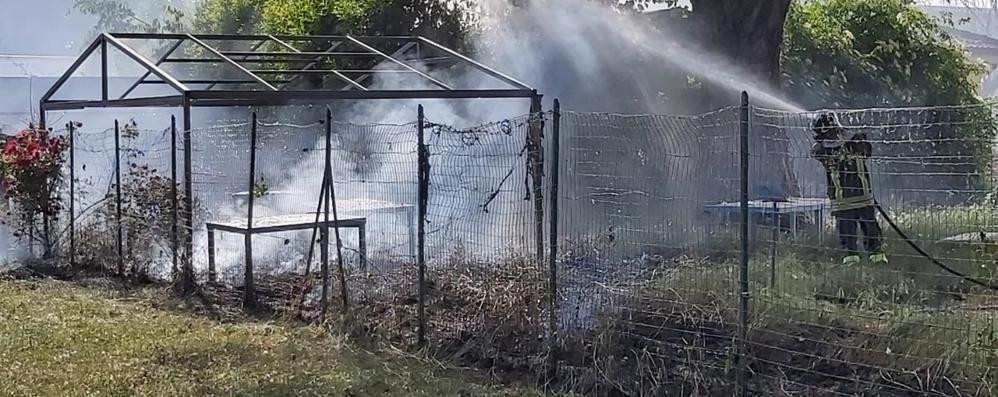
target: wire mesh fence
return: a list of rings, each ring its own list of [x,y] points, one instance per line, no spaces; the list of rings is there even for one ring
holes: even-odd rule
[[[715,395],[742,391],[763,395],[946,395],[989,394],[994,389],[998,330],[994,325],[998,219],[995,208],[994,105],[837,111],[844,130],[872,144],[866,180],[889,219],[869,209],[864,222],[849,224],[829,199],[827,168],[813,153],[815,113],[794,113],[745,106],[692,116],[551,112],[520,116],[471,127],[442,124],[413,111],[413,122],[401,124],[353,124],[310,114],[290,121],[279,114],[192,130],[193,255],[200,282],[234,303],[252,301],[275,311],[308,319],[335,319],[365,334],[407,345],[424,342],[440,357],[462,364],[536,375],[545,364],[566,388],[597,395]],[[168,253],[172,208],[170,130],[133,130],[126,124],[119,127],[124,262],[134,267]],[[73,147],[78,185],[75,199],[77,240],[102,247],[87,254],[105,260],[116,257],[117,209],[106,202],[116,194],[114,132],[81,129]],[[868,245],[872,216],[876,216],[888,262],[874,264],[867,256],[881,251]],[[861,263],[844,266],[843,242],[855,242]],[[558,163],[558,186],[551,185],[554,161]],[[557,214],[557,231],[547,222]]]
[[[73,201],[65,210],[73,212],[63,219],[65,226],[59,234],[68,237],[60,239],[68,252],[73,249],[73,261],[83,268],[101,272],[162,279],[169,276],[174,262],[172,255],[172,193],[171,150],[172,128],[168,121],[159,129],[140,128],[133,120],[116,120],[110,128],[100,125],[90,126],[70,121],[73,138],[71,160],[67,165],[67,178],[63,192],[66,202]],[[66,244],[70,233],[72,244]]]
[[[992,172],[995,105],[980,106],[865,110],[837,112],[846,130],[871,142],[872,154],[868,160],[871,186],[887,217],[869,208],[867,217],[876,216],[879,220],[850,226],[852,215],[838,212],[804,234],[792,232],[792,224],[815,221],[804,214],[784,211],[772,214],[752,259],[753,320],[748,344],[757,380],[786,390],[810,394],[953,395],[993,393],[994,347],[994,289],[972,283],[995,285],[995,229],[994,176]],[[766,128],[778,128],[786,132],[798,183],[816,197],[824,196],[827,186],[824,166],[811,155],[813,115],[754,109],[753,122]],[[869,254],[885,251],[890,263],[873,263],[868,259],[854,266],[840,265],[850,243]]]
[[[568,112],[562,116],[562,163],[559,237],[563,241],[559,273],[559,317],[563,339],[563,360],[577,379],[602,379],[594,392],[659,395],[691,387],[698,382],[706,390],[725,379],[725,360],[733,343],[732,325],[718,317],[734,314],[735,264],[725,260],[739,253],[731,207],[724,205],[737,199],[739,122],[737,109],[725,109],[714,113],[689,117],[648,115],[631,116]],[[689,315],[697,311],[708,314],[699,318]],[[716,298],[725,299],[712,305],[706,301]],[[708,257],[719,259],[711,263],[702,259]]]
[[[543,222],[535,217],[535,199],[530,165],[530,129],[540,124],[531,116],[521,116],[468,128],[464,128],[432,122],[432,113],[425,124],[426,143],[429,154],[428,195],[426,222],[426,252],[428,292],[428,335],[450,359],[468,363],[478,363],[486,359],[501,367],[530,368],[532,356],[543,350],[543,339],[526,337],[530,335],[544,335],[545,314],[542,309],[546,300],[544,264],[536,262],[537,222]]]

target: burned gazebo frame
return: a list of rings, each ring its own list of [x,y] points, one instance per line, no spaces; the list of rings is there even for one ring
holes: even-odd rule
[[[184,176],[183,226],[187,231],[181,263],[186,282],[193,282],[193,210],[191,112],[192,107],[273,106],[339,100],[393,99],[452,99],[517,98],[530,99],[530,113],[539,116],[541,112],[541,96],[535,89],[440,44],[420,36],[386,36],[366,37],[347,35],[246,35],[162,33],[104,33],[94,40],[40,100],[40,124],[45,126],[46,112],[95,108],[182,107],[182,120]],[[53,98],[80,67],[99,51],[101,91],[98,100],[58,100]],[[138,65],[144,72],[125,92],[115,98],[109,95],[108,48],[124,54]],[[460,66],[492,78],[497,88],[466,87],[442,81],[424,69],[430,65]],[[532,124],[528,139],[532,147],[531,169],[536,171],[534,184],[536,225],[542,225],[543,205],[541,198],[541,122],[538,116]],[[176,65],[191,67],[198,64],[221,65],[230,71],[223,77],[184,77],[166,69]],[[374,86],[371,76],[380,73],[398,74],[420,88],[413,89],[386,89]],[[130,45],[130,41],[151,43],[166,42],[156,60],[152,60]],[[167,86],[173,89],[170,95],[135,95],[137,89],[148,85]],[[538,261],[543,259],[543,226],[537,226]],[[175,56],[183,45],[191,45],[198,56]],[[177,266],[178,239],[176,229],[173,234],[174,265]],[[176,197],[174,193],[174,229],[178,226]],[[174,186],[176,186],[176,150],[173,151]],[[74,238],[70,232],[71,251],[75,249]],[[301,87],[317,80],[322,83]],[[347,70],[339,65],[352,65]],[[72,176],[69,189],[73,193]],[[72,225],[72,198],[70,208]]]

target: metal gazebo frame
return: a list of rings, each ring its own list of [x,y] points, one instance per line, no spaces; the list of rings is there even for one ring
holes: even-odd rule
[[[92,42],[40,100],[40,126],[46,126],[47,111],[76,110],[89,108],[182,107],[184,178],[184,229],[194,231],[193,214],[191,111],[193,107],[256,106],[277,106],[320,101],[382,99],[447,99],[514,98],[530,99],[530,113],[538,116],[542,111],[540,93],[519,81],[442,45],[421,36],[384,36],[366,37],[347,35],[244,35],[165,33],[103,33]],[[80,67],[100,50],[100,100],[58,100],[52,99]],[[109,95],[108,48],[115,49],[133,61],[145,71],[125,92],[116,98]],[[455,87],[432,76],[420,68],[429,65],[463,66],[492,78],[501,88]],[[226,66],[236,78],[180,78],[163,67],[177,65],[218,64]],[[541,150],[541,125],[540,121],[531,123],[532,169],[539,171],[534,183],[537,224],[541,225],[543,214],[539,170],[543,170]],[[384,89],[372,86],[371,76],[381,73],[392,73],[414,77],[414,81],[433,88],[403,89]],[[156,60],[149,59],[127,43],[127,40],[171,42]],[[176,93],[171,95],[143,96],[132,95],[142,85],[168,85]],[[192,277],[193,233],[188,232],[182,260],[184,276]],[[175,57],[174,53],[186,43],[196,48],[196,57]],[[356,69],[318,68],[328,60],[333,65],[362,63],[368,67]],[[304,89],[298,88],[304,80],[317,78],[323,82],[321,88]],[[543,258],[543,225],[537,229],[538,261]],[[178,249],[176,230],[174,236],[174,265]],[[309,50],[298,48],[297,43],[304,43]],[[76,244],[71,232],[71,251]],[[280,50],[264,51],[266,45]],[[70,206],[72,224],[73,202]]]

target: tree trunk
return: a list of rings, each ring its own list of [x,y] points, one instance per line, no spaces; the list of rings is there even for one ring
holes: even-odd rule
[[[745,78],[753,83],[754,87],[778,95],[781,77],[780,60],[785,20],[789,11],[791,0],[692,0],[692,25],[705,49],[733,64],[738,70],[748,74]],[[799,196],[800,192],[791,164],[788,131],[781,128],[764,128],[756,125],[752,130],[750,153],[754,154],[750,180],[751,198],[756,199],[774,199]],[[740,102],[740,88],[705,83],[702,107],[705,111],[736,105]],[[734,163],[724,171],[717,178],[734,177],[737,169]],[[735,144],[737,139],[725,139],[725,143]],[[725,150],[737,151],[737,147],[731,146]]]
[[[779,88],[780,74],[780,54],[782,45],[785,20],[789,11],[791,0],[692,0],[693,10],[692,14],[693,24],[699,31],[699,36],[707,50],[724,57],[749,74],[748,78],[752,79],[764,88],[774,92]],[[736,89],[717,87],[708,87],[708,93],[705,97],[707,109],[737,104],[739,96]]]

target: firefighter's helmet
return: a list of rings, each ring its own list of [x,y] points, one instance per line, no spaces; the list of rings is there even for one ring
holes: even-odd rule
[[[813,128],[816,133],[820,134],[839,130],[843,129],[837,115],[833,112],[826,112],[817,116],[813,123]]]

